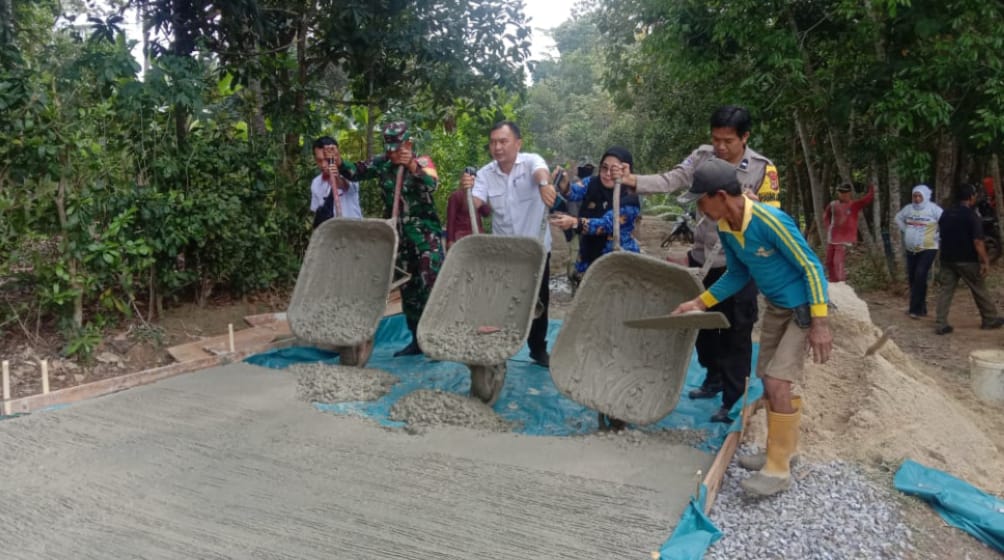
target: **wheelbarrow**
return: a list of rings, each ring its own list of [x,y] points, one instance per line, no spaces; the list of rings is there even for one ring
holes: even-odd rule
[[[661,313],[668,314],[680,304],[699,295],[704,289],[687,268],[645,255],[620,251],[619,219],[614,219],[614,251],[600,257],[586,271],[552,349],[550,374],[557,388],[570,399],[599,412],[601,428],[605,417],[642,425],[656,422],[666,416],[677,404],[685,382],[693,348],[700,328],[728,327],[728,323],[720,313],[711,313],[664,317],[650,317]],[[620,186],[618,182],[614,195],[614,217],[620,217]]]
[[[546,252],[540,240],[530,237],[509,237],[481,234],[474,228],[474,233],[459,240],[451,248],[431,292],[417,329],[419,344],[428,358],[464,363],[471,371],[471,395],[490,405],[496,402],[503,387],[507,369],[506,361],[518,352],[528,336],[546,261]],[[477,223],[471,194],[469,189],[466,196],[473,229]]]
[[[353,219],[341,217],[341,208],[336,188],[335,193],[337,216],[322,223],[311,236],[287,312],[291,331],[300,339],[339,352],[341,364],[363,367],[372,353],[374,336],[385,311],[388,294],[408,278],[394,282],[398,237],[395,227],[404,169],[400,166],[396,180],[394,207],[390,221],[379,219]]]

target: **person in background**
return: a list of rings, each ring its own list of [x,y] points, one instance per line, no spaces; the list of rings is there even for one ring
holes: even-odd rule
[[[875,194],[874,186],[870,185],[866,194],[858,200],[852,200],[852,184],[844,183],[837,187],[837,200],[832,201],[826,208],[824,212],[824,223],[827,229],[827,245],[825,262],[828,279],[832,282],[841,282],[846,280],[846,271],[845,262],[847,248],[853,246],[857,240],[858,222],[860,211],[872,203]]]
[[[938,221],[942,214],[942,209],[930,200],[932,192],[928,186],[922,184],[914,187],[912,191],[912,203],[906,205],[895,215],[895,221],[903,236],[903,244],[906,251],[907,275],[909,286],[909,305],[907,314],[915,320],[928,315],[926,298],[929,272],[939,248]]]
[[[806,351],[810,347],[816,363],[824,363],[830,358],[833,337],[828,324],[828,288],[822,264],[807,243],[794,220],[779,209],[745,197],[733,165],[724,160],[715,158],[702,163],[695,171],[692,185],[680,203],[695,201],[702,214],[717,224],[720,241],[726,257],[726,272],[709,288],[695,298],[680,304],[672,314],[707,310],[741,290],[753,280],[767,301],[760,338],[760,346],[756,370],[763,383],[768,421],[767,448],[758,472],[740,483],[748,493],[759,496],[769,496],[786,490],[791,484],[790,461],[797,448],[802,411],[792,392],[793,384],[803,382]],[[748,468],[754,465],[739,463]]]
[[[406,121],[394,121],[384,126],[383,133],[385,153],[367,161],[353,163],[342,162],[339,173],[352,180],[377,179],[385,205],[385,219],[392,216],[397,170],[404,167],[401,195],[399,220],[396,226],[399,240],[397,266],[411,276],[401,288],[402,307],[413,341],[393,355],[398,356],[418,355],[422,352],[416,336],[418,324],[441,265],[440,235],[442,227],[436,211],[433,195],[438,185],[438,176],[433,162],[427,156],[413,157],[411,136]]]
[[[999,316],[992,298],[986,287],[984,279],[990,271],[990,265],[984,242],[984,233],[981,219],[973,209],[978,191],[975,185],[964,184],[957,189],[955,195],[956,205],[944,211],[938,220],[941,242],[939,279],[941,286],[937,305],[935,333],[939,335],[950,334],[954,329],[948,322],[948,316],[955,289],[960,278],[966,283],[972,294],[982,319],[981,329],[997,329],[1004,326],[1004,319]]]
[[[549,210],[557,202],[557,193],[551,182],[550,171],[544,159],[537,154],[521,152],[522,142],[520,128],[511,121],[500,121],[491,128],[489,148],[493,161],[478,170],[475,177],[465,174],[461,175],[460,186],[465,189],[471,189],[476,207],[490,203],[492,220],[492,235],[542,237],[546,258],[538,299],[543,311],[532,321],[527,341],[531,359],[539,366],[549,369],[549,356],[547,346],[551,237],[550,230],[545,220]]]
[[[315,229],[323,222],[335,216],[336,210],[334,198],[335,192],[332,188],[332,182],[337,185],[342,217],[361,219],[363,217],[359,199],[359,186],[357,182],[348,181],[338,173],[338,168],[341,163],[341,157],[337,141],[329,136],[322,136],[314,141],[312,147],[315,162],[321,173],[312,180],[311,187],[311,198],[310,209],[314,214],[313,228]]]
[[[467,190],[459,187],[449,196],[447,207],[447,233],[446,246],[447,252],[458,240],[474,232],[467,203]],[[482,219],[491,215],[491,208],[486,203],[476,210],[477,228],[477,233],[484,233],[484,228]]]
[[[585,184],[572,185],[563,193],[570,202],[580,202],[579,217],[566,214],[555,214],[551,223],[565,231],[574,230],[580,235],[580,252],[575,264],[576,272],[580,277],[597,258],[613,250],[613,192],[615,184],[625,170],[629,171],[634,159],[629,151],[620,147],[611,147],[601,156],[599,176],[588,178]],[[617,218],[620,223],[620,246],[624,251],[641,252],[633,235],[635,223],[641,212],[639,198],[629,186],[621,189],[620,214]]]

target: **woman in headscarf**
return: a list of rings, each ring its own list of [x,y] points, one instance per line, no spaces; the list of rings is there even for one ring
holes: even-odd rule
[[[895,215],[895,220],[902,234],[904,247],[906,251],[907,275],[910,291],[908,315],[915,320],[927,315],[927,306],[926,302],[928,275],[939,247],[938,221],[942,213],[942,208],[930,200],[932,192],[928,186],[922,184],[914,187],[912,191],[912,203],[905,206]]]
[[[575,264],[576,272],[580,275],[584,274],[592,262],[601,256],[613,250],[613,199],[615,182],[633,167],[633,157],[629,151],[621,147],[611,147],[603,155],[600,161],[599,175],[590,177],[582,185],[571,185],[564,194],[569,201],[580,202],[579,216],[555,215],[551,223],[564,230],[576,229],[580,236],[579,254]],[[640,248],[632,234],[641,212],[640,201],[633,188],[623,186],[621,191],[620,210],[620,246],[625,251],[640,252]]]

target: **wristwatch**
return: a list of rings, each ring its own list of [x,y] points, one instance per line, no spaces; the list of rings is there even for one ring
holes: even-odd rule
[[[542,180],[538,182],[538,188],[542,188],[551,184],[549,179],[545,180]]]

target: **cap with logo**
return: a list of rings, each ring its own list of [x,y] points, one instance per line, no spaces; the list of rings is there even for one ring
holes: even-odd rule
[[[695,170],[691,186],[689,190],[678,198],[680,205],[693,202],[705,194],[713,193],[722,190],[734,195],[742,192],[736,172],[735,166],[719,158],[712,158],[700,164]]]

